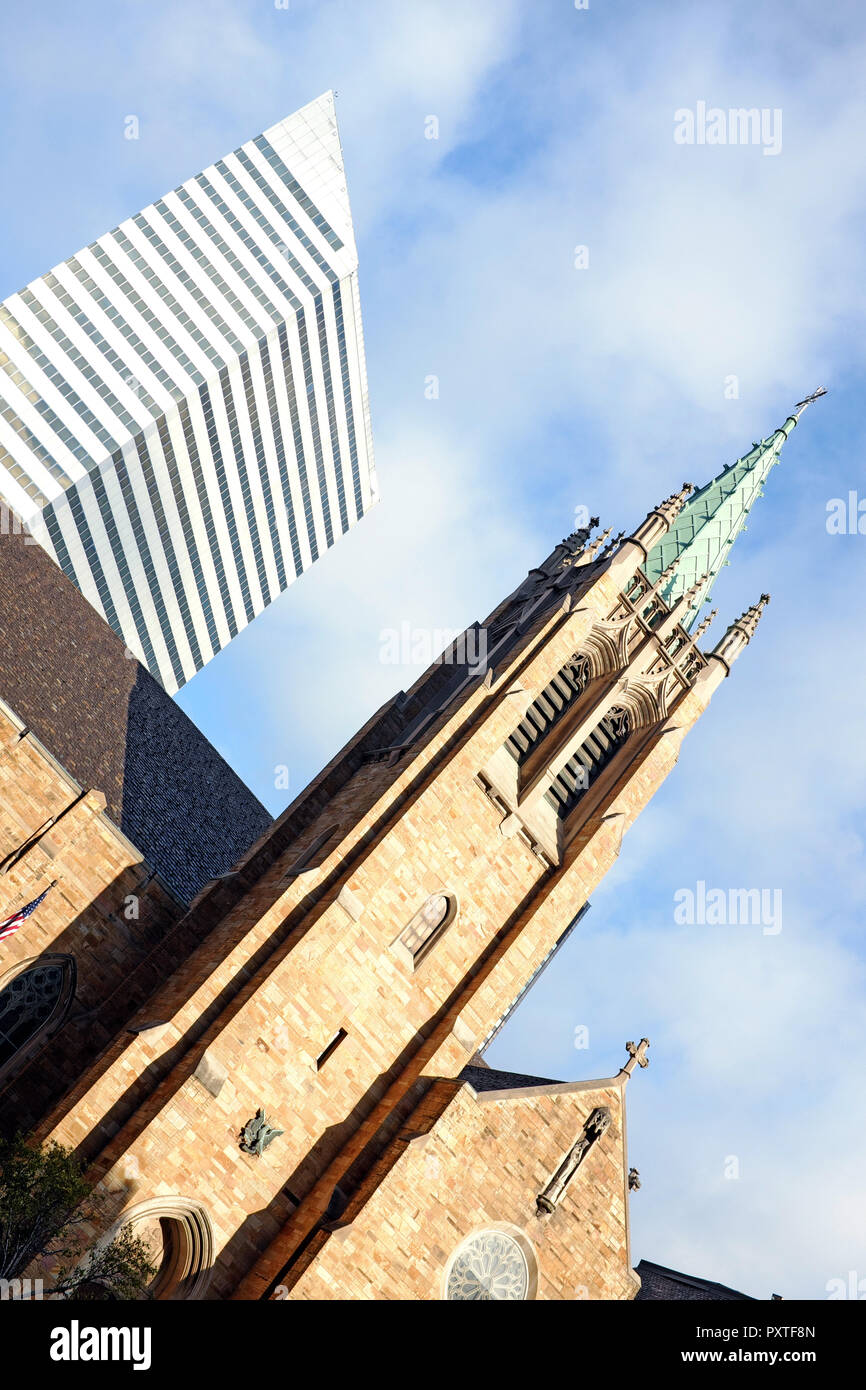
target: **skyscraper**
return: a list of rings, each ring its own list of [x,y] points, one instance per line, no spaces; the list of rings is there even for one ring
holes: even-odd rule
[[[332,93],[327,93],[172,191],[0,305],[0,496],[134,653],[173,694],[366,512],[376,494],[354,237]]]

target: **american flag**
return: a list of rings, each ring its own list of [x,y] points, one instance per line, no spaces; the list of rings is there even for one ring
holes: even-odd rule
[[[41,895],[0,924],[0,941],[10,936],[30,917],[43,901],[54,884],[52,883]]]

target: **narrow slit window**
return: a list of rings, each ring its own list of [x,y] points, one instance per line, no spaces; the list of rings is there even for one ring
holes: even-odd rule
[[[342,1042],[348,1036],[345,1029],[341,1027],[316,1060],[316,1070],[320,1071]]]
[[[336,824],[328,827],[315,837],[307,847],[289,867],[282,878],[287,879],[309,871],[319,866],[325,856],[321,852],[328,844],[340,828]]]

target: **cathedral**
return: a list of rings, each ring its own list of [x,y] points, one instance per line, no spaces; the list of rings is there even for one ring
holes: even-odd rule
[[[255,800],[40,548],[4,535],[0,563],[0,920],[45,897],[3,944],[0,972],[0,1123],[7,1134],[19,1130],[72,1147],[86,1166],[96,1214],[81,1237],[92,1243],[131,1226],[154,1252],[153,1297],[174,1300],[633,1300],[642,1290],[629,1245],[629,1193],[640,1184],[627,1153],[626,1095],[653,1057],[638,1027],[607,1076],[567,1082],[492,1069],[483,1058],[490,1040],[579,920],[632,823],[676,764],[684,738],[755,635],[770,596],[763,594],[709,646],[704,609],[716,578],[810,396],[777,430],[699,489],[684,483],[628,533],[596,535],[597,521],[565,538],[486,618],[378,711],[274,822]],[[735,1293],[650,1293],[689,1279],[650,1265],[642,1297],[744,1297]],[[166,785],[179,787],[180,813],[162,808]]]

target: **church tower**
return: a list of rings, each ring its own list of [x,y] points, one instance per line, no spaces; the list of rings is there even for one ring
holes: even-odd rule
[[[688,483],[652,510],[630,535],[590,537],[595,525],[569,536],[480,624],[473,625],[410,689],[389,701],[294,802],[230,875],[208,884],[182,920],[125,980],[129,1022],[35,1132],[74,1146],[90,1165],[102,1236],[130,1223],[151,1237],[159,1268],[154,1292],[166,1298],[634,1297],[627,1229],[628,1170],[624,1135],[623,1084],[648,1045],[631,1045],[627,1068],[607,1080],[566,1084],[490,1071],[478,1056],[512,1005],[578,918],[620,850],[623,835],[673,767],[684,739],[754,634],[769,598],[764,594],[705,652],[698,611],[804,402],[782,428],[696,493]]]

